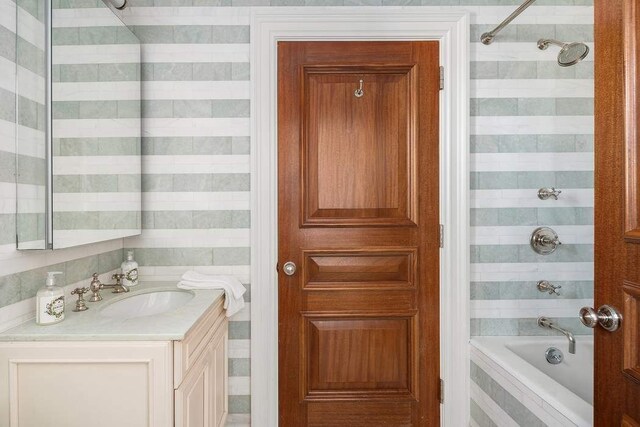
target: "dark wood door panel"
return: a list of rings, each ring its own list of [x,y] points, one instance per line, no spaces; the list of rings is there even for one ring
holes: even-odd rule
[[[398,396],[410,397],[413,393],[413,371],[415,324],[414,319],[409,317],[367,318],[340,317],[336,316],[318,318],[306,316],[306,355],[307,365],[303,374],[308,380],[304,399],[344,399]]]
[[[631,379],[640,383],[640,284],[627,281],[625,281],[622,289],[624,294],[624,321],[625,325],[624,332],[623,357],[624,355],[623,366],[624,373]]]
[[[305,312],[316,312],[327,311],[333,313],[361,313],[374,311],[381,314],[396,314],[400,313],[404,314],[413,312],[417,310],[416,295],[416,291],[392,290],[374,290],[366,291],[355,289],[338,291],[314,290],[305,293],[303,304],[303,308]]]
[[[625,414],[626,415],[623,415],[622,421],[620,425],[622,427],[640,427],[640,423],[639,423],[629,416]]]
[[[414,103],[416,76],[414,63],[406,66],[384,66],[304,67],[302,121],[302,174],[304,185],[302,193],[303,226],[340,226],[411,225],[415,224],[416,192],[414,186],[416,120]],[[362,96],[355,95],[362,84]]]
[[[405,250],[394,251],[388,248],[371,248],[367,250],[310,251],[304,253],[304,289],[348,289],[365,287],[369,289],[389,287],[398,288],[415,288],[416,267],[416,250]]]
[[[640,333],[639,327],[640,275],[639,172],[638,109],[638,80],[640,19],[640,0],[625,0],[619,1],[595,0],[595,9],[595,145],[595,211],[595,307],[610,305],[619,310],[623,319],[619,330],[611,332],[596,326],[595,335],[594,426],[637,426],[640,419]]]
[[[438,111],[439,85],[438,42],[280,42],[278,48],[278,114],[279,262],[295,261],[299,269],[292,277],[279,272],[279,376],[280,426],[430,426],[439,424],[439,259],[438,230],[439,200]],[[362,78],[364,96],[353,96]]]
[[[380,427],[378,426],[408,427],[413,426],[412,414],[414,404],[407,402],[392,402],[388,403],[372,402],[359,402],[351,403],[329,402],[310,402],[308,405],[308,426],[313,427],[335,427],[339,426],[358,427]]]

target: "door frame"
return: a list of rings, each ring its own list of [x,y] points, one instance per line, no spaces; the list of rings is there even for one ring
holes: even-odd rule
[[[441,377],[446,383],[440,423],[445,426],[460,426],[469,424],[469,145],[469,13],[458,8],[421,7],[266,7],[252,9],[251,24],[251,272],[251,425],[271,427],[278,425],[278,282],[275,268],[278,254],[277,167],[277,41],[382,40],[434,40],[440,42],[440,62],[444,69],[444,87],[440,99],[440,221],[444,226],[444,247],[440,253],[440,343]]]

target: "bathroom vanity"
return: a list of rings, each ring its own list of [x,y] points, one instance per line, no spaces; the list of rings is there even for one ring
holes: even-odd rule
[[[117,295],[103,293],[104,301],[89,304],[90,310],[78,313],[71,311],[76,302],[67,303],[66,320],[56,325],[38,327],[33,320],[0,334],[0,425],[18,427],[64,426],[69,427],[143,427],[180,427],[223,426],[227,415],[227,320],[223,307],[223,292],[218,290],[181,291],[174,284],[146,283],[133,288],[130,293]]]

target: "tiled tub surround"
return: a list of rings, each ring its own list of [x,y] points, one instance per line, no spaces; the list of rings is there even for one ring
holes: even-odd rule
[[[249,137],[250,133],[249,30],[251,6],[430,6],[463,8],[471,13],[471,119],[472,313],[473,334],[505,335],[546,333],[531,325],[540,312],[567,324],[578,306],[592,297],[592,138],[593,54],[576,67],[562,68],[555,63],[556,50],[538,51],[535,42],[542,37],[584,41],[593,47],[593,11],[590,0],[539,0],[499,35],[492,47],[479,44],[479,34],[501,21],[521,2],[517,0],[369,0],[131,0],[121,15],[144,44],[143,49],[143,217],[143,236],[126,240],[125,246],[135,249],[142,276],[150,280],[176,279],[190,267],[203,272],[236,274],[243,283],[249,283]],[[249,307],[230,322],[230,422],[241,424],[249,421]],[[565,244],[554,256],[539,258],[528,252],[528,236],[538,223],[556,228]],[[532,287],[542,278],[563,285],[561,298],[538,294]],[[558,202],[537,200],[537,188],[554,185],[564,191]],[[74,0],[73,7],[95,7],[95,0]]]
[[[40,166],[41,158],[37,147],[32,145],[32,155],[16,156],[16,127],[22,149],[31,141],[38,139],[43,108],[36,101],[39,91],[44,89],[37,82],[31,85],[21,84],[19,94],[25,102],[17,104],[26,108],[16,110],[16,75],[34,82],[43,81],[44,64],[37,59],[43,57],[37,52],[44,47],[38,45],[37,29],[42,25],[42,17],[37,6],[40,2],[18,0],[18,5],[12,0],[1,0],[0,5],[0,325],[5,327],[19,323],[34,315],[35,309],[35,293],[44,283],[46,271],[58,270],[66,273],[58,279],[60,284],[68,288],[88,284],[92,270],[101,273],[106,281],[109,273],[117,269],[122,261],[122,240],[118,240],[59,251],[16,251],[16,227],[23,226],[25,232],[33,231],[45,217],[34,211],[17,219],[16,202],[16,179],[20,185],[32,185],[32,194],[37,195],[37,187],[43,177]],[[21,175],[16,178],[16,161],[33,164],[31,175],[26,168],[21,168]],[[21,21],[33,24],[20,27],[20,33],[16,35],[16,17],[19,13]],[[16,55],[16,44],[20,53]]]
[[[592,426],[593,418],[593,377],[588,377],[585,373],[593,371],[593,337],[578,337],[575,356],[567,352],[567,339],[562,337],[475,337],[471,344],[471,426],[476,427],[501,426],[574,426],[587,427]],[[550,346],[562,350],[565,358],[563,362],[557,365],[551,365],[545,359],[545,352]]]

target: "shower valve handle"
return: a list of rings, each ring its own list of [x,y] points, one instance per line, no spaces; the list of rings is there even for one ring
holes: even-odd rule
[[[541,292],[546,292],[551,295],[555,294],[559,296],[561,294],[557,291],[563,286],[559,285],[554,285],[548,281],[546,280],[540,280],[537,284],[537,289]]]
[[[538,192],[538,198],[542,200],[546,200],[550,198],[553,198],[554,200],[558,200],[558,196],[560,195],[562,191],[561,190],[557,190],[553,187],[549,188],[540,188]]]

